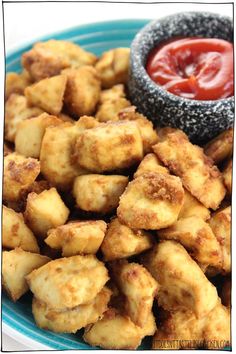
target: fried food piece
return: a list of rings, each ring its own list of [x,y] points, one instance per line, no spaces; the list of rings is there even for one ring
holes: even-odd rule
[[[3,287],[14,302],[18,300],[23,294],[27,292],[29,288],[27,283],[25,277],[35,269],[39,268],[45,264],[50,261],[50,258],[43,256],[39,254],[27,252],[18,247],[13,250],[9,251],[3,251],[2,256],[2,277]]]
[[[209,224],[219,243],[222,251],[222,255],[223,259],[222,264],[222,268],[221,268],[224,273],[227,273],[231,271],[231,208],[230,206],[226,208],[217,212],[210,218],[209,223]]]
[[[154,151],[163,163],[169,168],[171,172],[181,177],[184,187],[194,196],[207,208],[217,209],[224,197],[226,192],[223,182],[221,174],[216,166],[213,165],[212,160],[208,158],[200,147],[192,144],[185,133],[177,129],[166,135],[165,139],[153,147]]]
[[[3,205],[2,212],[2,247],[9,249],[13,249],[20,246],[23,250],[32,252],[39,253],[39,248],[35,237],[31,230],[27,226],[24,221],[23,217],[21,213],[17,213],[13,210]]]
[[[41,147],[42,141],[46,128],[50,126],[56,126],[62,124],[62,120],[52,115],[46,114],[48,113],[43,113],[37,117],[29,119],[23,121],[18,125],[15,138],[15,151],[27,157],[39,158],[40,154]]]
[[[226,130],[220,134],[215,138],[209,142],[208,142],[204,148],[204,153],[208,156],[213,160],[215,164],[217,164],[228,158],[232,156],[233,150],[233,128],[228,128],[230,129]]]
[[[122,84],[118,84],[113,86],[109,89],[103,90],[101,91],[100,96],[99,103],[101,104],[105,102],[105,101],[116,100],[120,98],[125,98],[126,94],[125,93],[125,86]]]
[[[73,43],[68,41],[54,40],[53,39],[45,42],[39,42],[34,45],[32,49],[24,53],[22,57],[22,64],[25,69],[29,72],[32,78],[36,81],[38,81],[42,79],[60,74],[61,70],[70,67],[78,68],[83,65],[94,65],[97,60],[96,56],[93,54],[84,50],[79,46]]]
[[[124,191],[128,183],[128,177],[117,175],[109,175],[87,174],[89,175],[79,176],[75,179],[73,189],[73,194],[76,200],[76,205],[83,210],[96,212],[103,213],[107,213],[112,211],[118,206],[120,197]]]
[[[80,305],[71,309],[65,310],[61,310],[50,309],[46,304],[41,302],[35,297],[33,298],[32,309],[33,314],[35,320],[38,327],[58,333],[74,333],[84,327],[97,321],[107,309],[107,306],[111,296],[111,291],[105,286],[89,304]]]
[[[130,54],[130,48],[116,48],[103,53],[101,57],[96,64],[95,67],[100,75],[102,82],[102,88],[110,88],[117,84],[126,84],[128,77],[129,66]]]
[[[184,188],[184,203],[179,214],[179,219],[182,218],[187,218],[192,216],[196,216],[201,218],[204,220],[208,220],[210,217],[210,210],[207,208],[201,203],[189,192]]]
[[[5,86],[5,99],[7,100],[11,94],[15,93],[16,94],[22,95],[24,94],[24,90],[27,86],[31,84],[31,81],[29,76],[26,71],[23,71],[23,72],[19,74],[14,72],[10,72],[6,73]]]
[[[109,261],[117,259],[126,258],[140,253],[152,247],[153,243],[153,239],[151,235],[147,232],[143,230],[133,230],[119,222],[118,218],[114,218],[110,223],[101,247],[102,252],[104,256],[105,261]]]
[[[197,216],[193,216],[180,219],[172,226],[163,230],[159,230],[157,233],[161,239],[165,239],[174,240],[181,243],[190,253],[192,257],[200,263],[213,266],[221,266],[222,260],[221,250],[220,245],[218,241],[212,231],[209,225],[201,218]]]
[[[123,223],[131,228],[136,229],[156,230],[170,226],[177,220],[179,213],[183,204],[184,192],[181,181],[178,177],[173,176],[166,174],[161,174],[153,172],[149,172],[138,177],[129,183],[125,191],[121,197],[118,209],[117,210],[117,215],[121,223]]]
[[[101,262],[93,255],[82,256],[78,255],[72,257],[57,259],[50,262],[38,269],[30,273],[26,278],[31,290],[39,301],[46,303],[48,307],[56,310],[69,309],[82,304],[89,304],[97,295],[102,289],[109,278],[107,270],[102,262]]]
[[[193,349],[197,348],[222,349],[230,343],[230,314],[227,308],[220,304],[220,301],[216,307],[209,312],[207,316],[199,318],[196,318],[192,312],[188,311],[180,311],[169,313],[167,318],[163,322],[157,330],[156,334],[154,335],[152,349]]]
[[[69,223],[65,225],[60,226],[54,229],[49,230],[45,242],[52,248],[58,249],[62,249],[62,256],[66,257],[75,255],[80,254],[96,254],[101,245],[104,238],[107,225],[103,220],[92,220],[88,221],[74,221]]]
[[[226,187],[229,194],[231,195],[232,193],[232,166],[233,168],[232,163],[232,158],[227,164],[223,171],[223,177],[224,183]]]
[[[112,170],[130,167],[141,160],[143,156],[143,145],[139,129],[136,123],[127,121],[123,122],[108,122],[105,124],[101,124],[95,128],[83,131],[77,138],[74,150],[75,150],[74,157],[80,166],[94,172],[112,171]]]
[[[123,121],[124,120],[135,121],[138,125],[139,126],[143,142],[144,150],[145,155],[147,153],[152,152],[152,146],[158,142],[158,136],[156,131],[153,127],[153,123],[149,120],[143,115],[137,112],[136,113],[136,109],[135,105],[130,107],[126,108],[119,112],[119,120]]]
[[[68,111],[72,116],[79,117],[85,115],[90,115],[94,113],[100,96],[101,86],[100,78],[95,68],[91,66],[83,66],[78,69],[69,69],[62,72],[67,76],[67,84],[64,99],[65,105]]]
[[[37,194],[33,192],[28,194],[26,208],[24,215],[26,222],[36,235],[45,238],[49,229],[62,225],[66,222],[69,214],[69,210],[66,206],[55,188],[52,188]]]
[[[128,107],[131,105],[130,101],[125,98],[121,97],[122,98],[118,98],[111,100],[106,100],[101,104],[99,106],[95,117],[101,122],[114,121],[118,121],[119,119],[119,112],[123,109]]]
[[[16,153],[12,153],[4,157],[4,164],[3,187],[3,200],[10,201],[18,201],[23,190],[26,189],[33,183],[40,172],[40,164],[38,160],[31,158],[27,158],[23,156]]]
[[[217,290],[206,277],[198,265],[190,256],[182,245],[174,241],[163,241],[158,244],[150,251],[145,254],[142,259],[143,263],[160,285],[160,288],[157,294],[158,305],[169,311],[184,310],[191,310],[199,318],[206,315],[216,306],[218,299]]]
[[[43,79],[32,85],[27,87],[25,90],[25,95],[30,105],[38,107],[51,114],[56,115],[60,113],[62,109],[63,103],[63,99],[66,86],[67,78],[65,75],[58,75],[53,77]]]
[[[231,283],[231,279],[230,278],[226,278],[223,284],[220,295],[222,302],[223,305],[230,308],[231,306],[231,287],[232,287]]]
[[[16,94],[11,94],[7,101],[6,100],[5,109],[5,139],[11,142],[14,142],[17,128],[20,122],[26,119],[37,116],[43,113],[43,110],[38,107],[29,107],[27,101],[26,97]]]
[[[135,263],[129,263],[126,261],[121,261],[111,264],[112,276],[118,286],[119,290],[125,295],[125,312],[130,318],[133,323],[138,326],[143,328],[147,322],[150,314],[152,310],[153,301],[155,296],[158,289],[158,284],[148,271],[142,265]]]
[[[136,178],[146,173],[153,172],[167,174],[169,173],[169,170],[165,167],[163,166],[161,162],[155,154],[151,153],[148,153],[143,159],[138,167],[138,168],[134,175],[134,178]]]

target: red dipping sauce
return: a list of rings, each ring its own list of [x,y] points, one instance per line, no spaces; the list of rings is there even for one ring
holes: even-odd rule
[[[234,94],[234,78],[233,55],[233,47],[232,43],[221,39],[205,38],[185,38],[171,41],[154,49],[150,54],[147,61],[146,69],[152,80],[168,91],[176,95],[190,99],[201,100],[215,100],[229,97]]]

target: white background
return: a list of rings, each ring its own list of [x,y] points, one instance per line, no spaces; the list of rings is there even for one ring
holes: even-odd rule
[[[97,22],[115,19],[132,19],[136,18],[153,19],[159,18],[173,13],[187,11],[209,11],[232,17],[232,4],[196,4],[186,3],[182,4],[176,3],[141,4],[113,3],[85,3],[81,2],[71,3],[62,2],[58,3],[17,3],[4,3],[5,42],[6,54],[11,50],[35,38],[68,28],[86,23]],[[18,351],[28,349],[38,349],[35,347],[26,346],[26,342],[20,343],[14,340],[5,334],[3,334],[3,350],[13,350]]]

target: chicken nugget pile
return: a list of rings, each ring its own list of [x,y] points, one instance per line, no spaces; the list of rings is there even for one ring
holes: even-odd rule
[[[71,42],[50,40],[36,45],[22,56],[23,72],[6,74],[6,86],[2,238],[3,246],[2,280],[4,289],[13,301],[18,301],[28,290],[32,292],[32,310],[35,322],[42,329],[60,333],[75,333],[84,328],[83,340],[90,345],[106,349],[137,349],[145,336],[152,336],[152,349],[180,349],[195,348],[220,349],[230,345],[231,208],[233,129],[227,130],[203,147],[193,145],[183,131],[169,127],[154,129],[153,124],[132,105],[127,94],[129,63],[129,48],[118,48],[107,51],[99,58]]]

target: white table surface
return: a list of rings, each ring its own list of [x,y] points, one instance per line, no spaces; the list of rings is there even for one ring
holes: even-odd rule
[[[5,46],[7,54],[11,50],[23,44],[36,38],[68,28],[86,23],[97,22],[115,19],[139,18],[156,19],[173,13],[187,11],[209,11],[232,17],[232,4],[192,4],[186,3],[182,4],[174,3],[170,4],[161,3],[157,4],[107,3],[64,3],[4,3]],[[2,347],[4,351],[23,351],[37,348],[31,346],[27,346],[25,340],[20,342],[14,339],[5,333],[3,333],[2,342]]]

